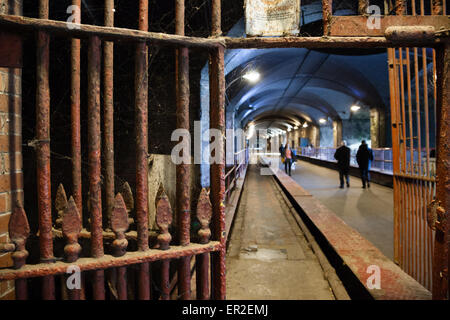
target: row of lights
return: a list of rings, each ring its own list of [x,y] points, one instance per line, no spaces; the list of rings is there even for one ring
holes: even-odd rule
[[[260,73],[254,70],[243,75],[243,78],[252,83],[257,83],[260,79]],[[360,110],[361,108],[360,106],[356,105],[352,105],[350,108],[352,112],[356,112]],[[324,124],[328,121],[324,118],[320,118],[322,119],[319,119],[319,123]],[[302,126],[303,128],[307,128],[309,123],[305,122]],[[295,131],[299,128],[297,124],[294,128]],[[288,128],[287,132],[290,132],[292,128]],[[254,125],[255,124],[250,125],[253,127],[252,129],[254,129]],[[281,131],[285,133],[286,133],[286,131]]]

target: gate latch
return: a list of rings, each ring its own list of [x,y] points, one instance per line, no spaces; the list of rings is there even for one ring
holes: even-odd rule
[[[444,208],[440,206],[441,202],[436,200],[433,200],[427,207],[427,222],[429,227],[433,230],[438,230],[443,232],[446,230],[444,230],[446,219],[445,213],[446,213]]]

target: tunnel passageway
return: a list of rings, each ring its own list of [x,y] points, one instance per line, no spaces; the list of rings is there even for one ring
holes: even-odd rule
[[[378,247],[385,256],[392,260],[394,248],[393,231],[393,189],[372,183],[368,189],[362,189],[361,179],[350,176],[350,188],[339,189],[339,175],[337,171],[322,167],[303,161],[297,161],[295,169],[291,173],[294,180],[309,192],[348,224],[359,232],[364,237]]]
[[[322,269],[315,254],[311,249],[303,233],[287,208],[283,206],[276,194],[275,182],[271,176],[261,176],[257,166],[250,166],[242,197],[236,216],[227,254],[227,299],[274,299],[327,300],[335,299],[328,283],[324,277]]]

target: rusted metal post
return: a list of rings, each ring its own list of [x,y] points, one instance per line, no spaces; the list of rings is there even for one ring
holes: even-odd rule
[[[178,230],[178,234],[180,245],[185,246],[190,244],[190,224],[191,220],[190,213],[190,165],[184,162],[176,166],[176,182],[177,204]],[[176,73],[177,121],[177,129],[184,129],[189,131],[190,126],[189,105],[189,95],[190,91],[189,82],[189,50],[185,46],[176,50]],[[190,300],[191,296],[190,277],[190,263],[191,257],[184,257],[179,260],[178,277],[178,295],[181,300]],[[176,0],[176,27],[175,34],[185,36],[185,0]]]
[[[106,211],[109,227],[112,212],[114,205],[115,186],[114,183],[114,102],[113,98],[114,90],[113,86],[114,84],[114,42],[105,41],[104,44],[104,68],[103,73],[104,95],[104,150],[105,172],[105,189]],[[105,0],[105,19],[104,24],[108,27],[114,27],[114,0]]]
[[[443,9],[443,0],[432,0],[432,14],[435,15],[440,15],[444,14]]]
[[[369,5],[369,1],[367,0],[358,0],[358,11],[359,15],[366,15],[367,13],[367,9]]]
[[[147,157],[148,159],[148,49],[145,42],[139,42],[136,48],[135,83],[135,119],[136,141],[136,209],[138,240],[138,251],[145,251],[149,249],[148,242],[148,166]],[[150,300],[150,286],[149,263],[141,263],[139,273],[139,280],[138,297],[142,300]],[[139,30],[144,31],[148,31],[148,0],[139,0]]]
[[[220,130],[222,134],[217,146],[215,157],[219,161],[214,163],[210,164],[210,189],[213,213],[212,217],[213,239],[221,242],[221,250],[212,254],[212,295],[215,300],[224,300],[226,296],[225,265],[225,159],[225,146],[224,142],[225,130],[225,87],[224,64],[224,47],[221,46],[216,49],[212,50],[210,54],[209,76],[210,82],[210,128]],[[221,35],[220,17],[221,15],[220,4],[220,0],[213,0],[212,22],[213,28],[212,36],[217,37]]]
[[[399,140],[398,142],[399,132],[397,114],[397,99],[395,87],[396,83],[395,79],[396,75],[395,56],[395,48],[387,48],[388,56],[389,78],[390,87],[391,118],[393,143],[393,159],[399,159]],[[400,209],[398,205],[400,197],[398,191],[400,186],[398,176],[394,175],[400,171],[398,160],[393,162],[394,182],[394,232],[394,260],[397,264],[401,264],[400,240],[401,242],[400,233]]]
[[[172,237],[169,232],[169,228],[172,222],[172,210],[168,198],[163,189],[161,184],[156,201],[156,222],[159,229],[160,233],[157,238],[158,246],[160,250],[166,250],[170,249],[170,244]],[[170,293],[171,289],[169,276],[170,266],[170,260],[163,260],[161,263],[161,300],[170,300]]]
[[[211,232],[209,227],[212,214],[212,206],[211,202],[209,198],[209,193],[204,189],[200,192],[200,196],[197,205],[197,217],[200,223],[201,228],[198,232],[201,244],[205,244],[209,243]],[[210,257],[208,253],[203,254],[196,256],[196,284],[197,300],[206,300],[210,299],[209,282],[209,259]]]
[[[40,31],[37,34],[37,81],[36,112],[36,133],[37,143],[36,147],[37,161],[37,180],[38,184],[37,188],[39,221],[40,258],[42,262],[54,263],[52,231],[51,200],[51,185],[50,162],[50,100],[49,77],[49,47],[50,39],[47,33]],[[42,278],[42,299],[51,300],[55,298],[54,278],[50,276]],[[49,5],[48,0],[40,0],[39,5],[39,19],[48,19],[49,13]]]
[[[425,120],[425,135],[426,157],[425,155],[426,161],[426,168],[425,172],[427,177],[429,176],[429,167],[430,161],[429,156],[430,152],[429,151],[430,147],[429,126],[429,114],[428,91],[428,71],[427,52],[426,48],[422,48],[422,57],[423,79],[423,87],[424,93],[423,98],[424,102]]]
[[[221,24],[221,0],[212,0],[212,28],[211,32],[213,36],[217,37],[222,35]]]
[[[395,11],[396,15],[403,15],[405,12],[405,0],[395,0]]]
[[[111,229],[111,222],[115,199],[114,166],[114,42],[106,41],[103,44],[103,123],[104,145],[103,143],[104,161],[104,169],[105,181],[104,183],[106,207],[106,227]],[[117,295],[119,300],[123,300],[123,295],[125,290],[125,300],[126,298],[126,269],[119,268],[117,269],[112,269],[107,274],[111,282],[116,283]],[[114,27],[114,0],[105,0],[104,5],[104,25],[107,27]],[[122,284],[125,280],[125,286]]]
[[[331,25],[330,25],[332,17],[332,11],[333,1],[331,0],[322,0],[323,20],[323,35],[325,36],[329,35],[330,31]]]
[[[25,247],[27,239],[30,233],[30,230],[26,214],[21,204],[17,200],[10,218],[8,228],[9,232],[9,236],[14,245],[15,249],[12,255],[13,260],[15,269],[19,269],[26,264],[26,259],[29,254]],[[27,300],[28,296],[27,283],[27,279],[19,279],[15,281],[15,292],[17,300]]]
[[[432,288],[433,299],[446,299],[450,287],[449,280],[449,274],[450,256],[449,252],[450,240],[450,223],[449,219],[450,205],[450,107],[449,103],[450,99],[450,80],[449,76],[450,68],[450,43],[446,43],[437,48],[437,91],[438,95],[437,104],[438,117],[437,130],[438,134],[437,139],[436,198],[443,210],[443,217],[440,222],[440,227],[436,228],[433,265],[433,290]]]
[[[215,152],[220,154],[215,154],[215,158],[220,160],[210,165],[210,174],[211,196],[213,211],[213,217],[212,222],[214,240],[221,242],[222,247],[219,252],[212,254],[212,273],[213,281],[212,286],[214,299],[219,300],[225,299],[226,286],[225,285],[225,189],[225,165],[224,142],[223,140],[225,127],[224,114],[224,97],[225,89],[224,66],[224,48],[220,47],[211,53],[210,74],[210,128],[222,131],[222,137],[218,143]]]
[[[169,275],[170,267],[170,260],[162,260],[161,263],[161,300],[170,300],[170,273]]]
[[[113,209],[111,215],[111,222],[110,220],[111,227],[115,234],[116,238],[113,242],[112,246],[114,251],[113,256],[118,257],[125,255],[128,243],[125,234],[129,226],[127,208],[125,204],[124,200],[120,192],[115,198]],[[116,285],[117,291],[117,295],[119,300],[127,300],[127,280],[126,275],[127,271],[126,267],[118,267],[117,270],[117,281]]]
[[[71,43],[71,119],[72,141],[71,145],[72,147],[72,193],[79,213],[82,220],[82,182],[81,165],[82,161],[81,156],[81,140],[80,117],[80,101],[81,97],[80,92],[80,59],[81,43],[79,39],[72,38]],[[73,0],[72,4],[80,8],[79,15],[76,19],[76,23],[81,23],[81,0]]]
[[[65,239],[67,239],[67,243],[64,248],[65,258],[66,256],[66,262],[71,263],[76,262],[82,249],[78,242],[78,237],[81,230],[81,218],[77,209],[77,206],[72,196],[68,202],[63,214],[62,229]],[[68,295],[71,300],[80,300],[81,294],[81,289],[73,288],[64,288],[69,290]],[[63,277],[63,279],[67,281],[67,277]]]
[[[103,244],[102,215],[101,182],[101,140],[100,117],[100,81],[101,77],[100,73],[101,63],[101,42],[98,37],[94,36],[89,39],[88,58],[88,138],[89,160],[89,196],[91,227],[91,253],[94,258],[99,258],[104,255]],[[93,272],[93,281],[94,299],[101,300],[105,298],[104,283],[104,270],[98,270]]]

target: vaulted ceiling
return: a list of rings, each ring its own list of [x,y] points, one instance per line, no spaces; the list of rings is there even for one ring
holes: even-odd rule
[[[225,59],[225,68],[227,84],[226,94],[228,111],[234,111],[236,120],[244,126],[251,121],[267,127],[267,128],[281,126],[285,128],[307,122],[318,124],[319,119],[324,118],[331,120],[349,119],[351,105],[358,104],[364,108],[386,108],[389,102],[389,88],[387,58],[385,50],[372,51],[368,50],[320,51],[298,48],[291,49],[264,49],[228,50]],[[317,1],[302,6],[303,13],[302,22],[308,24],[321,19],[321,6]],[[246,36],[243,19],[230,31],[229,36]],[[242,76],[251,71],[260,73],[260,80],[255,83],[245,80]],[[351,14],[348,9],[334,14]]]

